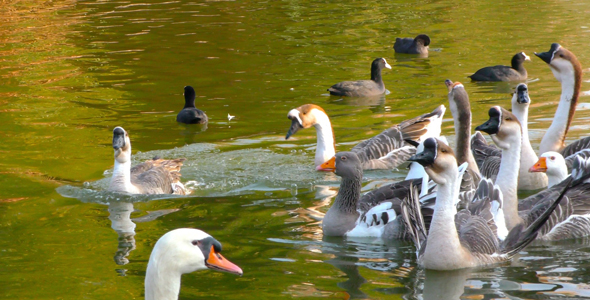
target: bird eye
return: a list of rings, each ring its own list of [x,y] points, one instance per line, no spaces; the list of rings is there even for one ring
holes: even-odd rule
[[[555,160],[555,156],[551,156],[550,158],[551,160]]]
[[[560,54],[559,57],[563,58],[564,57],[563,54]]]
[[[510,121],[513,119],[510,117],[506,117],[505,119],[506,121]]]
[[[191,243],[195,246],[198,246],[200,243],[201,242],[197,240],[193,240]]]
[[[447,150],[443,148],[444,149],[441,149],[442,154],[443,153],[447,153]]]
[[[342,155],[341,160],[343,160],[343,161],[347,159],[347,157],[345,156],[343,156]]]

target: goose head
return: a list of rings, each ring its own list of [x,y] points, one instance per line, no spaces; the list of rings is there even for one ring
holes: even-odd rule
[[[424,150],[407,159],[410,161],[415,161],[424,167],[427,173],[434,182],[438,184],[446,184],[448,179],[449,178],[457,178],[457,162],[453,150],[443,142],[435,138],[432,137],[425,140],[423,143]]]
[[[471,121],[471,111],[469,99],[468,95],[462,83],[460,82],[452,82],[449,78],[444,82],[448,89],[448,98],[451,110],[453,116],[457,116],[459,120],[463,121],[466,124]]]
[[[511,146],[516,144],[520,145],[521,139],[521,128],[520,123],[516,117],[510,112],[499,106],[493,106],[488,113],[490,119],[483,124],[476,127],[476,130],[485,132],[489,134],[496,145],[503,150],[508,150]]]
[[[205,232],[197,229],[189,228],[179,228],[171,231],[163,235],[157,242],[152,251],[148,265],[148,272],[152,266],[160,269],[160,271],[164,270],[180,274],[190,273],[196,271],[209,269],[218,271],[222,271],[242,276],[244,272],[236,265],[226,259],[221,255],[222,247],[221,243]]]
[[[563,83],[563,80],[567,80],[573,76],[575,77],[576,81],[580,81],[582,72],[581,65],[576,56],[571,52],[557,43],[553,43],[549,51],[534,54],[548,64],[557,80]]]
[[[319,124],[319,119],[322,117],[328,118],[326,112],[320,106],[313,104],[306,104],[292,110],[288,112],[288,117],[292,122],[285,139],[288,139],[299,130],[312,127]]]
[[[513,108],[523,106],[527,106],[529,105],[531,101],[528,92],[528,87],[525,83],[521,83],[516,86],[515,91],[513,94],[512,100],[512,106]]]
[[[121,127],[115,127],[113,131],[113,140],[112,144],[114,149],[114,154],[115,160],[119,163],[128,163],[131,159],[131,145],[129,137],[127,132]]]
[[[185,100],[185,108],[190,107],[195,107],[195,102],[196,94],[194,88],[190,86],[185,86],[184,89],[184,93],[183,93]]]
[[[529,172],[546,172],[548,175],[553,173],[561,167],[566,165],[565,159],[559,152],[550,151],[542,154],[539,159],[529,170]]]
[[[344,178],[362,178],[363,172],[362,168],[362,164],[356,153],[352,152],[339,152],[334,156],[335,171],[334,169],[335,174]]]

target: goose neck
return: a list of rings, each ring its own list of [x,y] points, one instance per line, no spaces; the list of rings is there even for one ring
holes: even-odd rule
[[[316,130],[317,140],[317,145],[315,157],[315,163],[316,167],[327,161],[332,158],[335,154],[335,143],[333,131],[331,123],[327,115],[323,113],[316,113],[316,122],[314,126]]]
[[[520,165],[521,142],[513,141],[507,149],[502,148],[502,154],[500,167],[495,184],[499,186],[503,196],[505,217],[508,230],[510,230],[518,224],[522,222],[522,220],[518,214],[518,200],[517,195],[518,181],[518,177]]]
[[[558,184],[567,178],[568,175],[567,168],[564,164],[553,170],[549,170],[547,171],[548,183],[548,187]]]
[[[115,163],[109,189],[110,190],[118,192],[132,192],[133,188],[131,181],[131,177],[130,173],[131,167],[131,161],[129,161],[122,163],[116,160],[115,159]]]
[[[468,164],[468,168],[478,174],[480,173],[472,153],[470,144],[471,136],[470,137],[472,120],[471,112],[469,103],[464,103],[453,100],[454,101],[449,101],[454,123],[456,138],[455,145],[456,143],[455,155],[459,166],[466,161]],[[461,104],[461,107],[457,104]]]
[[[333,205],[338,211],[345,213],[351,213],[356,212],[358,200],[360,199],[361,189],[361,183],[362,175],[359,176],[342,177],[340,188]]]
[[[565,138],[566,136],[573,118],[578,100],[580,88],[580,76],[576,75],[576,71],[572,70],[571,74],[556,76],[555,77],[560,79],[562,88],[562,91],[557,109],[553,119],[552,123],[542,139],[540,146],[540,153],[544,153],[548,151],[554,151],[559,152],[564,146]]]

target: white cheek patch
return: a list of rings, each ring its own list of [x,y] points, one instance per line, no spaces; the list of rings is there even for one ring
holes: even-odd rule
[[[456,83],[455,85],[454,83],[453,89],[459,88],[459,87],[463,88],[465,87],[461,84],[463,83]]]
[[[561,49],[561,46],[557,48],[552,54],[550,62],[552,62],[554,58],[556,52],[559,51],[560,47]]]
[[[520,53],[526,58],[524,59],[530,61],[531,60],[529,56],[528,56],[523,52]]]
[[[382,58],[385,63],[385,67],[389,69],[393,69],[392,68],[387,62],[385,58]]]
[[[288,117],[291,118],[296,118],[301,126],[303,127],[303,123],[299,115],[301,115],[300,114],[299,110],[295,109],[293,109],[288,113]]]

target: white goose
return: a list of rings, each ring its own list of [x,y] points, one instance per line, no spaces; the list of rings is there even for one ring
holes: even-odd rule
[[[489,134],[494,142],[502,151],[501,164],[496,183],[502,191],[504,202],[504,213],[507,226],[509,230],[522,225],[527,226],[535,222],[539,215],[543,214],[547,207],[551,206],[556,195],[571,181],[571,177],[560,183],[527,198],[519,201],[517,195],[517,183],[520,164],[520,157],[521,133],[520,124],[514,115],[501,107],[497,106],[491,108],[489,112],[490,120],[476,128]],[[590,183],[582,182],[569,190],[551,217],[539,232],[539,238],[545,240],[555,240],[590,236],[590,202],[587,195],[590,191]]]
[[[165,234],[158,240],[153,249],[148,263],[145,280],[145,300],[177,300],[180,291],[181,279],[181,275],[197,271],[210,269],[219,271],[223,271],[243,276],[243,272],[239,267],[223,257],[220,253],[222,249],[221,244],[214,238],[201,230],[189,228],[179,228],[171,231]]]
[[[415,151],[415,147],[408,144],[405,140],[420,141],[426,137],[439,135],[443,116],[446,108],[442,105],[431,112],[403,122],[386,130],[380,134],[355,146],[351,151],[357,153],[364,169],[392,169],[405,162]],[[316,170],[334,171],[335,140],[330,120],[326,112],[319,105],[307,104],[289,111],[288,118],[293,122],[286,136],[286,140],[300,129],[305,128],[315,127],[317,136],[317,144],[315,156],[315,162]]]
[[[183,158],[171,160],[167,160],[154,158],[131,168],[131,143],[127,132],[121,127],[116,127],[113,131],[113,144],[115,160],[115,165],[108,190],[116,192],[134,194],[186,194],[190,193],[180,181],[180,169],[185,159]]]
[[[487,265],[502,262],[508,260],[535,239],[537,232],[547,220],[563,196],[563,194],[536,220],[527,228],[521,225],[512,229],[504,241],[500,242],[496,234],[491,199],[486,197],[472,202],[469,209],[465,209],[457,213],[455,203],[459,193],[459,187],[457,162],[451,148],[433,138],[429,138],[424,143],[424,151],[413,156],[410,160],[418,162],[424,166],[428,174],[438,185],[438,191],[431,226],[427,233],[421,214],[416,191],[402,203],[402,214],[406,225],[410,230],[414,242],[417,248],[418,261],[425,269],[446,270],[452,270]]]

